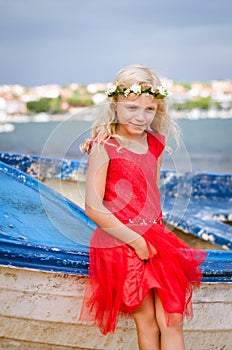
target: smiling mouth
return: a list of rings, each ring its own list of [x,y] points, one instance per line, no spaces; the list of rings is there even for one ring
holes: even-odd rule
[[[131,123],[130,121],[129,125],[130,125],[141,128],[146,128],[146,125],[144,124],[139,124]]]

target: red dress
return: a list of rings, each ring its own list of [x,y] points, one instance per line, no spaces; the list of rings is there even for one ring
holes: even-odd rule
[[[131,313],[140,305],[148,292],[153,288],[158,293],[165,311],[167,324],[172,325],[179,323],[185,317],[192,318],[192,288],[200,285],[202,277],[200,266],[206,259],[206,251],[191,248],[163,225],[159,191],[156,183],[157,169],[157,161],[164,148],[164,135],[148,132],[148,151],[144,154],[137,154],[125,148],[121,148],[115,138],[110,138],[104,145],[110,159],[108,168],[105,191],[104,204],[122,223],[143,236],[147,243],[150,257],[148,261],[141,261],[132,248],[111,236],[99,227],[93,232],[90,243],[90,268],[80,317],[81,321],[90,321],[96,324],[104,335],[114,331],[120,313]],[[154,246],[158,254],[152,250]]]

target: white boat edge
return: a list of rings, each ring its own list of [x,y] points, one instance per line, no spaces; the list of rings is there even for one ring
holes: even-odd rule
[[[115,333],[103,336],[95,326],[78,321],[86,277],[78,275],[21,268],[0,265],[1,304],[0,325],[0,342],[1,350],[41,350],[61,349],[92,350],[137,350],[137,343],[135,327],[132,319],[123,317],[119,321]],[[193,300],[194,316],[193,320],[184,324],[184,334],[186,345],[186,350],[203,350],[218,349],[229,350],[232,342],[232,295],[231,291],[232,283],[223,283],[203,282],[199,291],[194,292]]]

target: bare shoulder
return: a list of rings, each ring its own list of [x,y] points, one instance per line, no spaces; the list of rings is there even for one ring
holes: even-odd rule
[[[101,199],[104,197],[107,174],[109,162],[109,158],[104,146],[105,145],[97,144],[95,143],[91,150],[90,155],[89,153],[88,168],[86,186],[86,207],[88,206],[92,207],[98,202],[99,198]]]
[[[96,163],[102,162],[101,163],[109,162],[109,157],[107,152],[103,144],[99,144],[94,142],[89,155],[89,164],[93,162]]]

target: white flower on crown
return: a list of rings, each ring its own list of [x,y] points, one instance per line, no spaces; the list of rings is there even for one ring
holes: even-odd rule
[[[125,97],[128,97],[129,93],[130,95],[131,89],[132,88],[128,88],[123,92],[125,93],[123,93]]]
[[[139,84],[135,83],[130,87],[130,91],[136,94],[140,95],[141,93],[141,86]]]
[[[137,95],[141,95],[143,93],[150,94],[154,96],[154,97],[158,99],[162,99],[168,96],[168,92],[166,88],[165,87],[161,85],[157,86],[157,89],[155,90],[151,87],[143,89],[142,90],[142,86],[137,83],[132,84],[130,87],[126,88],[127,87],[120,89],[117,84],[118,83],[112,84],[114,83],[108,83],[106,88],[105,93],[108,97],[111,97],[119,95],[126,97],[131,93],[133,93]]]
[[[106,92],[105,90],[106,95],[110,96],[112,94],[117,90],[117,86],[115,84],[111,83],[107,84]]]
[[[167,96],[167,91],[164,86],[160,85],[158,86],[157,87],[157,92],[162,95],[165,96]]]

